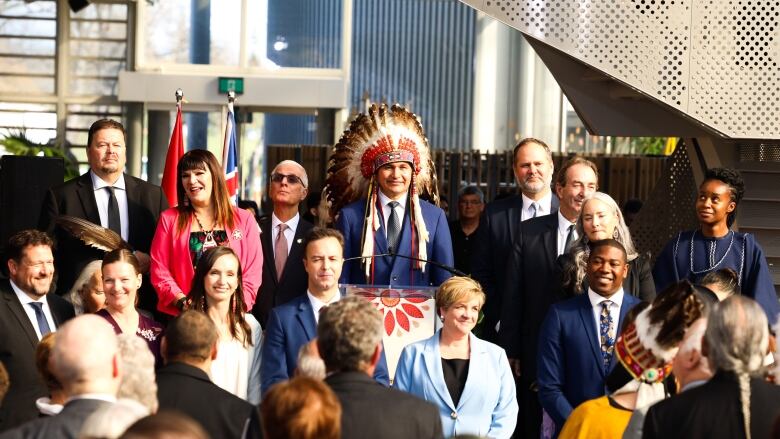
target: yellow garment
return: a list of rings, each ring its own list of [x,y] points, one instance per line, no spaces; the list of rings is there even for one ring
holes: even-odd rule
[[[611,406],[607,396],[598,398],[587,401],[576,408],[567,420],[560,434],[558,439],[606,439],[621,438],[628,424],[632,411]]]

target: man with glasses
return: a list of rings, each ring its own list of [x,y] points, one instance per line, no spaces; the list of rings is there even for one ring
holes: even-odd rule
[[[74,316],[74,309],[67,301],[49,292],[54,275],[53,240],[46,234],[36,230],[26,230],[15,233],[9,240],[7,250],[9,279],[0,281],[0,353],[0,360],[7,369],[10,380],[10,387],[0,408],[0,432],[39,417],[35,402],[37,398],[47,396],[48,391],[36,369],[36,349],[40,339],[45,335],[54,331],[66,321]]]
[[[252,313],[265,329],[271,308],[285,303],[305,293],[307,286],[307,277],[303,264],[303,238],[314,225],[301,218],[298,205],[305,200],[308,193],[308,178],[305,170],[297,161],[285,160],[276,165],[271,175],[269,193],[273,206],[273,213],[261,219],[260,223],[263,254],[263,276],[261,290]]]
[[[467,274],[471,274],[471,266],[470,259],[477,246],[477,231],[480,224],[480,216],[484,209],[484,194],[477,186],[467,186],[460,191],[458,199],[458,219],[453,221],[449,224],[452,240],[453,251],[455,260],[455,268]]]

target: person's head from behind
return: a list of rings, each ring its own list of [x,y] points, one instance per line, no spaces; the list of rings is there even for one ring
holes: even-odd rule
[[[77,315],[85,313],[89,314],[94,313],[105,307],[106,296],[103,289],[102,278],[102,260],[95,260],[88,263],[82,270],[79,276],[67,296],[73,305]]]
[[[46,233],[33,229],[19,231],[10,237],[6,247],[7,264],[10,280],[27,295],[34,300],[38,300],[49,292],[54,274],[54,260],[52,251],[55,243]]]
[[[342,234],[338,230],[326,228],[315,227],[309,231],[303,242],[304,255],[303,264],[308,276],[308,288],[314,295],[335,290],[338,286],[338,281],[342,271],[344,239]]]
[[[707,288],[717,296],[719,301],[722,301],[736,294],[740,294],[739,278],[737,273],[732,268],[725,268],[707,273],[699,282],[700,285]]]
[[[117,337],[111,325],[104,319],[95,315],[82,315],[70,320],[60,327],[56,333],[50,360],[51,370],[62,385],[67,395],[71,397],[88,393],[116,395],[121,379],[121,357],[119,353]]]
[[[316,339],[303,345],[299,351],[297,359],[297,364],[295,372],[295,376],[303,376],[312,378],[322,380],[326,377],[326,367],[317,349]]]
[[[623,281],[628,274],[629,268],[627,262],[627,255],[624,246],[616,240],[612,239],[603,239],[605,240],[595,241],[590,243],[590,252],[587,264],[587,275],[589,286],[594,292],[603,297],[608,298],[619,291],[622,287]]]
[[[435,296],[436,308],[443,323],[443,331],[455,337],[460,336],[467,336],[478,322],[479,312],[484,304],[486,297],[479,283],[468,277],[453,276],[440,285]]]
[[[111,311],[121,311],[127,309],[134,308],[138,299],[137,293],[142,283],[142,276],[139,262],[133,252],[127,249],[118,249],[109,252],[104,256],[102,264],[103,289],[106,297],[106,308]]]
[[[338,399],[331,389],[324,382],[308,377],[295,377],[289,380],[281,382],[273,386],[266,395],[260,408],[264,433],[266,438],[273,439],[286,439],[290,438],[303,439],[338,439],[341,435],[341,406]]]
[[[87,417],[83,425],[79,434],[79,438],[84,439],[112,439],[120,437],[130,425],[142,418],[150,414],[149,409],[137,401],[130,399],[118,399],[116,403],[102,406]]]
[[[117,397],[131,399],[146,407],[148,413],[155,413],[158,407],[156,378],[155,373],[155,359],[146,342],[135,334],[118,334],[119,351],[122,358],[122,377]]]
[[[712,375],[708,360],[702,355],[702,342],[707,326],[707,317],[702,317],[694,322],[686,331],[678,350],[672,362],[672,370],[674,375],[678,382],[680,387],[684,387],[692,381],[709,379]]]
[[[185,414],[175,411],[164,411],[142,418],[130,426],[118,439],[209,439],[209,436],[203,428],[194,420]]]
[[[51,364],[50,362],[52,350],[54,346],[56,332],[50,332],[42,337],[36,348],[35,357],[35,361],[37,370],[48,390],[53,403],[60,403],[64,402],[64,398],[60,400],[64,395],[62,394],[63,390],[62,386],[52,372]]]
[[[484,202],[484,194],[477,186],[468,186],[460,190],[458,197],[458,209],[459,219],[469,221],[478,220],[485,207]]]
[[[382,344],[382,320],[380,314],[374,306],[362,298],[356,297],[346,297],[324,309],[320,315],[317,330],[317,344],[320,355],[325,363],[328,372],[342,372],[361,371],[373,376],[373,371],[381,356]]]
[[[744,194],[744,181],[738,171],[727,168],[713,168],[706,171],[704,180],[700,186],[695,207],[698,219],[702,226],[709,227],[724,223],[729,227],[734,222],[736,215],[736,209]]]
[[[719,303],[709,315],[704,341],[703,349],[713,371],[730,371],[740,374],[755,374],[761,369],[767,350],[769,342],[768,322],[765,314],[761,307],[753,300],[744,296],[735,295]]]
[[[162,354],[166,363],[181,362],[197,367],[209,365],[211,360],[216,358],[217,350],[216,346],[218,335],[215,325],[207,315],[199,311],[189,310],[184,312],[171,321],[166,329],[161,348]]]

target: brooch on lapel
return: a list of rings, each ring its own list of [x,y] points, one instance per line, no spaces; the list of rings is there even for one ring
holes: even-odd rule
[[[242,238],[242,231],[237,229],[233,231],[232,235],[235,240],[241,240]]]

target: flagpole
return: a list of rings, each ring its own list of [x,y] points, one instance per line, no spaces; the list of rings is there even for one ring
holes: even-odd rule
[[[169,206],[174,207],[178,204],[177,195],[177,182],[178,178],[177,174],[178,162],[183,153],[183,139],[181,118],[181,114],[183,99],[183,91],[179,87],[175,92],[177,111],[176,120],[172,131],[167,153],[161,185],[163,191],[167,199]]]

